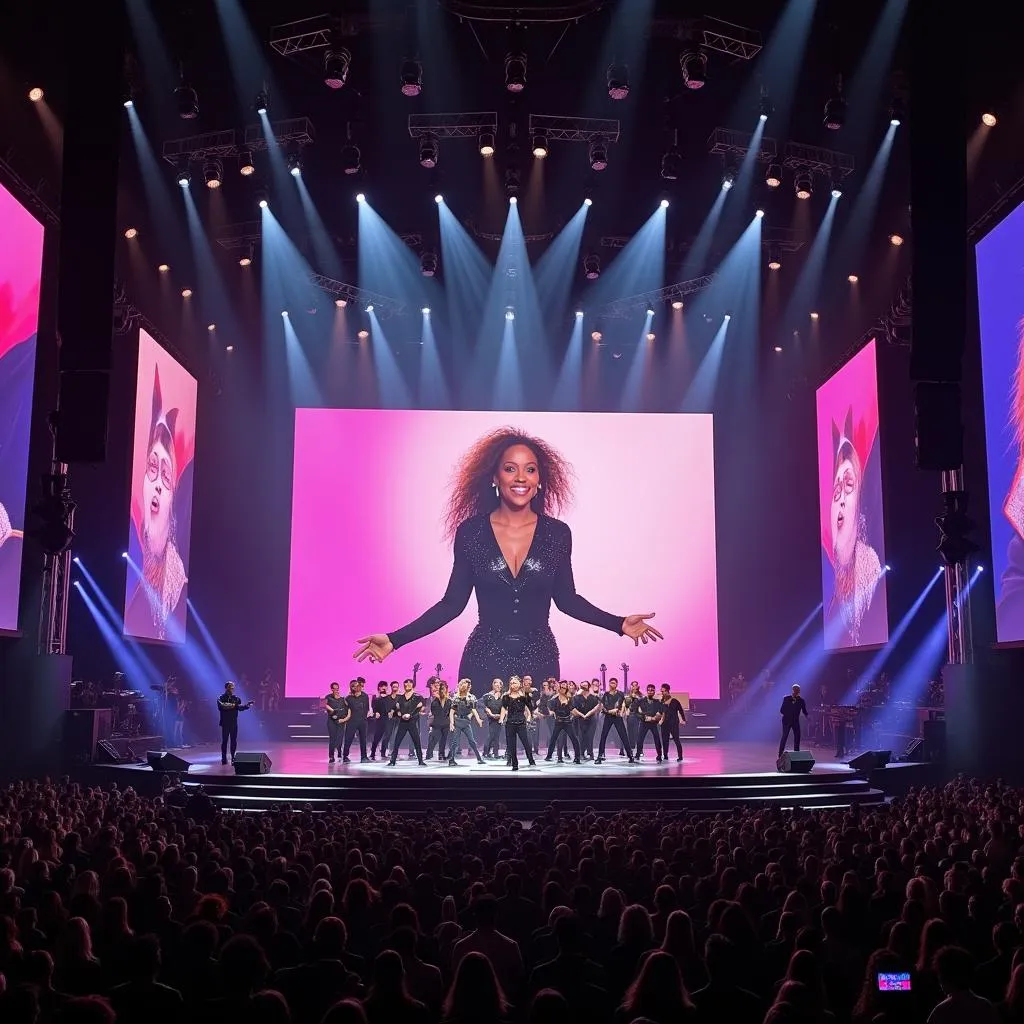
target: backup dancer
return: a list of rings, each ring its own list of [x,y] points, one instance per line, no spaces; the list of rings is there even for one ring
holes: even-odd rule
[[[531,767],[536,766],[530,738],[527,731],[527,724],[534,714],[530,697],[524,692],[520,678],[512,675],[509,684],[509,689],[502,699],[502,720],[505,724],[507,753],[513,771],[517,771],[519,767],[517,752],[517,740],[522,744]]]
[[[471,680],[462,678],[459,682],[456,696],[449,703],[449,716],[450,744],[448,758],[448,766],[457,766],[456,755],[460,746],[460,738],[464,737],[470,750],[476,756],[478,764],[483,764],[484,760],[476,743],[470,720],[475,720],[478,726],[482,724],[476,705],[476,699],[470,690]]]

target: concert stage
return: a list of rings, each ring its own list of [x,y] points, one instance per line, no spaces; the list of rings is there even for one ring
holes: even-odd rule
[[[603,765],[538,761],[536,769],[523,760],[517,773],[495,760],[481,765],[464,756],[457,768],[435,761],[422,768],[402,755],[394,768],[383,761],[327,764],[326,750],[318,744],[294,741],[242,748],[264,750],[273,762],[270,774],[240,776],[220,762],[220,747],[204,746],[174,752],[190,763],[186,786],[201,784],[222,808],[254,811],[286,803],[320,809],[339,803],[352,810],[367,807],[412,813],[434,808],[504,804],[510,814],[529,818],[554,801],[567,810],[665,809],[671,811],[719,812],[741,805],[830,807],[880,803],[889,796],[928,780],[930,765],[899,764],[863,776],[823,751],[810,774],[784,774],[774,770],[776,749],[768,743],[719,741],[686,747],[683,762],[656,763],[652,754],[635,766],[613,754]],[[139,787],[157,785],[159,776],[146,765],[92,765],[87,776]]]

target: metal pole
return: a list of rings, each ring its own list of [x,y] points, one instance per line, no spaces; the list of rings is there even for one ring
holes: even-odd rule
[[[967,559],[951,565],[946,565],[944,569],[948,634],[948,663],[954,666],[973,663],[973,648]],[[941,475],[941,486],[943,495],[964,494],[964,477],[962,467],[955,470],[944,470]]]
[[[58,554],[46,553],[44,562],[40,620],[37,650],[40,655],[66,655],[71,555],[70,548]],[[60,496],[66,500],[66,522],[68,529],[74,531],[74,508],[67,485],[68,464],[52,461],[50,480],[59,480],[63,482]]]

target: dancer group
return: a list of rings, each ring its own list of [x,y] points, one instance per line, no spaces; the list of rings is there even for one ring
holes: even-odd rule
[[[415,679],[378,682],[376,695],[370,700],[363,677],[350,681],[348,694],[342,695],[339,683],[333,682],[323,702],[328,731],[328,762],[350,763],[352,743],[358,739],[361,763],[376,761],[378,752],[393,767],[406,740],[420,766],[435,757],[453,767],[464,743],[479,764],[502,759],[514,771],[519,770],[519,746],[532,767],[540,755],[541,726],[547,729],[546,761],[566,762],[571,745],[573,764],[605,762],[608,737],[614,729],[621,754],[632,764],[642,760],[645,742],[650,735],[658,764],[669,759],[669,743],[674,743],[678,762],[684,760],[679,728],[686,719],[684,708],[669,684],[640,686],[637,681],[620,690],[618,678],[610,678],[603,690],[599,680],[576,682],[549,678],[536,690],[531,676],[512,676],[507,683],[495,677],[489,692],[479,699],[473,694],[471,679],[463,678],[452,693],[447,682],[436,677],[428,680],[428,695],[419,693]],[[427,722],[426,754],[423,747],[420,727]],[[473,728],[474,722],[481,734],[482,752]]]

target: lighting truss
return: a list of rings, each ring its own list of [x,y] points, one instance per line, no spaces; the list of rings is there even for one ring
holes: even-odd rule
[[[271,135],[276,145],[291,144],[300,148],[312,144],[315,136],[313,125],[308,117],[299,117],[278,121],[270,122]],[[245,126],[244,135],[245,147],[254,150],[267,150],[269,146],[267,136],[262,124]]]
[[[0,180],[5,180],[12,189],[18,191],[29,207],[39,212],[53,228],[59,226],[59,216],[54,207],[47,202],[43,195],[44,187],[49,191],[48,183],[42,178],[34,189],[22,178],[4,155],[0,153]],[[9,151],[8,156],[13,155]]]
[[[546,135],[547,141],[578,142],[588,143],[598,141],[613,143],[619,141],[620,123],[618,119],[609,119],[531,114],[529,118],[528,135],[541,134]]]
[[[497,112],[463,112],[410,115],[408,119],[408,134],[415,139],[431,136],[438,138],[477,138],[482,131],[497,132]]]
[[[421,249],[423,245],[423,237],[421,233],[403,233],[398,236],[406,245],[415,250]]]
[[[517,4],[514,9],[500,4],[483,4],[466,0],[439,0],[439,6],[460,21],[500,23],[506,25],[512,20],[521,24],[542,24],[575,23],[588,15],[595,13],[605,6],[605,0],[576,0],[572,3],[552,4],[546,1],[537,5]]]
[[[659,290],[646,292],[611,302],[598,310],[598,316],[610,318],[623,318],[640,309],[656,308],[658,304],[679,300],[702,290],[711,284],[716,275],[710,274],[667,286]]]
[[[762,50],[762,38],[759,32],[714,17],[704,16],[700,28],[702,44],[705,48],[748,61],[753,59]]]
[[[227,225],[215,239],[218,245],[229,251],[245,249],[261,240],[261,224],[258,220]]]
[[[242,149],[266,151],[270,146],[262,125],[251,125],[244,128],[242,142],[238,141],[238,133],[233,129],[212,132],[166,141],[162,148],[163,159],[176,167],[184,162],[203,161],[210,159],[222,159],[238,156]],[[270,123],[273,141],[278,145],[291,144],[301,147],[311,144],[315,138],[312,122],[307,117],[299,117]]]
[[[742,158],[748,153],[753,137],[752,133],[717,126],[708,138],[708,149],[710,154]],[[757,159],[762,162],[771,162],[777,158],[778,144],[774,138],[761,136]]]
[[[404,312],[405,304],[388,296],[377,293],[319,274],[313,273],[310,279],[313,284],[335,299],[341,298],[362,308],[370,304],[374,305],[374,311],[380,320]]]
[[[501,243],[504,236],[499,233],[486,232],[479,229],[471,223],[470,227],[475,238],[488,241]],[[553,232],[523,235],[523,243],[530,244],[550,241],[554,236]]]
[[[845,178],[855,170],[855,161],[852,155],[795,142],[787,142],[783,150],[782,163],[789,169],[806,169],[816,174],[826,175],[837,175]]]
[[[770,226],[762,226],[762,247],[766,249],[770,247],[784,253],[796,253],[805,246],[805,238],[793,229],[789,228]]]
[[[599,237],[599,247],[613,249],[623,249],[631,240],[632,236],[608,235]]]

